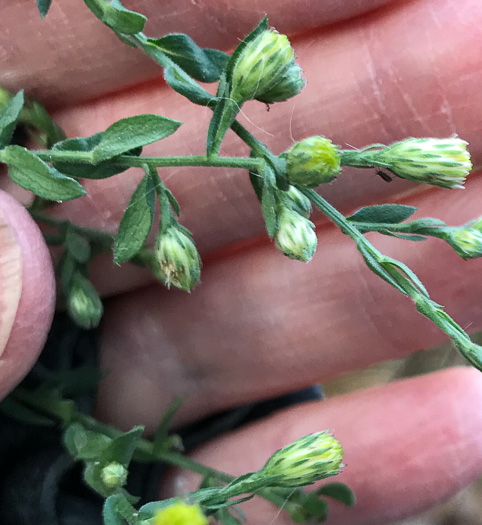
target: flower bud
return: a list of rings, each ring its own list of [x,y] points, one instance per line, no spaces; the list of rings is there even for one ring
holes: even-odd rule
[[[304,86],[305,82],[302,76],[302,71],[295,61],[293,50],[287,37],[272,30],[266,30],[261,33],[244,48],[234,66],[232,74],[232,88],[231,95],[237,102],[242,103],[247,100],[254,99],[267,103],[283,101],[298,94]]]
[[[121,487],[126,483],[128,472],[124,466],[117,462],[112,462],[102,468],[101,473],[101,478],[103,482],[107,487],[111,489]]]
[[[86,329],[90,329],[96,327],[99,323],[103,313],[103,305],[95,289],[89,280],[77,271],[72,278],[69,289],[67,300],[67,308],[72,319],[80,326]]]
[[[466,177],[472,168],[470,155],[466,148],[467,142],[456,137],[446,139],[428,138],[409,138],[393,144],[375,152],[368,153],[367,158],[373,158],[375,165],[379,165],[388,169],[395,175],[402,178],[418,182],[425,183],[445,188],[462,188]]]
[[[268,460],[259,473],[269,476],[280,476],[275,483],[280,486],[300,486],[313,483],[318,480],[337,474],[342,466],[343,451],[339,442],[328,432],[317,432],[303,437],[275,452]]]
[[[330,140],[320,136],[314,136],[305,139],[300,142],[295,144],[286,154],[286,171],[289,181],[293,184],[305,187],[312,188],[319,186],[321,184],[331,182],[336,178],[340,171],[340,157],[338,147],[332,144]]]
[[[164,233],[160,233],[156,241],[155,253],[159,267],[154,275],[165,284],[169,289],[171,285],[183,290],[189,291],[195,287],[200,281],[200,258],[196,248],[187,230],[182,229],[179,225],[171,225]]]
[[[6,103],[12,99],[12,95],[6,90],[2,88],[0,88],[0,108],[4,106]]]
[[[290,186],[287,191],[279,191],[280,195],[281,205],[289,208],[306,218],[310,217],[312,209],[310,200],[294,186]]]
[[[482,232],[474,227],[471,228],[461,228],[452,232],[451,231],[447,240],[457,254],[464,259],[468,259],[477,258],[482,256]]]
[[[317,238],[314,229],[313,223],[296,212],[287,208],[283,208],[279,216],[277,228],[275,234],[275,244],[287,257],[304,262],[309,262],[313,256],[317,245]]]
[[[199,506],[200,505],[189,505],[180,500],[179,501],[157,511],[154,516],[153,525],[208,525],[208,520],[203,514]]]

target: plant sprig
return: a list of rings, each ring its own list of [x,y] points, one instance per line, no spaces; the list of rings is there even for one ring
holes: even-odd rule
[[[12,181],[36,196],[30,210],[33,217],[46,228],[46,241],[62,251],[56,267],[65,306],[74,320],[86,329],[97,325],[102,315],[102,303],[88,276],[88,263],[101,252],[112,251],[114,262],[142,264],[163,284],[189,291],[200,282],[201,262],[191,233],[182,225],[180,205],[161,179],[157,168],[179,166],[246,169],[259,202],[268,235],[285,256],[309,263],[318,244],[313,223],[309,220],[312,204],[323,212],[357,247],[369,269],[402,294],[411,298],[417,310],[445,332],[471,364],[482,371],[482,349],[449,317],[442,306],[434,302],[416,274],[404,264],[379,252],[364,235],[368,231],[419,242],[431,236],[444,240],[465,260],[482,256],[482,220],[478,219],[454,228],[433,217],[404,222],[417,210],[410,206],[388,204],[364,207],[346,218],[313,189],[335,180],[345,166],[373,169],[382,168],[397,177],[446,188],[461,188],[472,166],[465,142],[457,137],[445,139],[411,138],[389,145],[373,144],[361,149],[342,150],[322,136],[309,137],[292,146],[286,153],[275,155],[235,119],[244,103],[252,99],[268,104],[283,101],[298,94],[306,84],[287,37],[269,29],[266,17],[237,45],[232,55],[213,49],[202,49],[187,35],[178,33],[151,38],[143,34],[146,16],[126,9],[119,0],[82,0],[92,13],[127,45],[137,48],[161,66],[167,85],[194,104],[212,109],[204,153],[197,155],[152,157],[142,155],[142,148],[174,134],[182,123],[164,116],[149,114],[120,119],[103,131],[88,137],[67,138],[41,105],[24,97],[21,91],[14,96],[0,90],[0,161],[6,165]],[[123,488],[131,458],[162,460],[204,475],[203,487],[188,496],[202,511],[197,523],[202,524],[203,512],[231,525],[239,522],[239,515],[231,514],[230,507],[257,493],[288,510],[295,521],[326,518],[326,506],[319,496],[324,494],[348,502],[347,490],[334,486],[307,493],[286,491],[286,480],[277,472],[267,475],[269,462],[260,471],[234,478],[199,465],[172,448],[175,443],[166,431],[167,420],[163,421],[153,443],[143,439],[140,426],[124,434],[77,412],[73,403],[46,389],[32,393],[18,388],[2,406],[42,422],[56,420],[64,426],[66,446],[75,458],[85,463],[85,481],[105,498],[104,517],[106,525],[157,523],[155,518],[181,504],[176,500],[158,501],[136,510],[135,499]],[[81,180],[113,177],[129,168],[141,169],[145,173],[133,192],[115,237],[54,218],[44,210],[49,204],[86,196]],[[225,157],[218,154],[227,130],[231,129],[250,149],[250,157]],[[15,129],[23,125],[32,139],[46,149],[32,150],[13,143]],[[41,17],[47,15],[52,0],[36,0]],[[208,92],[199,82],[218,83],[215,96]],[[147,243],[151,231],[156,237],[154,248]],[[300,477],[292,486],[303,486],[307,478]],[[153,225],[156,207],[159,211],[159,225]]]

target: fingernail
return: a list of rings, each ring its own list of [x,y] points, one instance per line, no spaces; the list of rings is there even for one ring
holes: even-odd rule
[[[10,336],[20,301],[22,286],[22,255],[20,247],[16,241],[16,236],[14,231],[5,220],[0,209],[0,356],[3,354]]]

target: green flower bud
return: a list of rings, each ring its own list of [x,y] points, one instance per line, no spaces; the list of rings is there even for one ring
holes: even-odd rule
[[[450,232],[447,240],[457,254],[464,259],[468,259],[477,258],[482,256],[482,231],[472,227],[470,228],[461,228],[454,231]]]
[[[72,278],[69,289],[67,300],[67,309],[72,319],[80,326],[86,329],[90,329],[96,327],[99,323],[103,313],[103,305],[95,289],[89,280],[80,273],[76,272]]]
[[[276,485],[289,487],[311,484],[318,480],[337,474],[342,466],[343,452],[341,445],[329,432],[317,432],[303,437],[275,452],[268,460],[259,473],[268,476],[281,476],[276,481]]]
[[[101,473],[101,478],[103,482],[107,487],[111,489],[121,487],[126,483],[128,472],[124,466],[117,462],[112,462],[102,468]]]
[[[180,500],[177,502],[156,511],[153,521],[153,525],[208,525],[208,520],[203,514],[199,505],[189,505]]]
[[[332,144],[330,140],[320,136],[314,136],[305,139],[300,142],[295,144],[286,154],[286,171],[289,181],[293,184],[305,187],[312,188],[319,186],[321,184],[331,182],[336,178],[340,171],[340,157],[338,147]]]
[[[234,66],[232,74],[232,98],[241,103],[247,100],[254,99],[267,103],[283,101],[298,94],[304,86],[305,82],[302,76],[302,71],[295,61],[293,50],[287,37],[272,30],[266,30],[261,33],[244,48]]]
[[[6,90],[2,88],[0,88],[0,108],[4,105],[10,100],[12,99],[12,95]]]
[[[280,191],[280,197],[281,205],[289,208],[306,218],[310,217],[312,209],[310,200],[294,186],[290,186],[287,191]]]
[[[275,234],[275,244],[287,257],[304,262],[309,262],[313,256],[316,249],[317,241],[313,223],[298,213],[288,208],[283,208],[279,216],[277,228]]]
[[[200,258],[196,248],[190,236],[187,231],[176,225],[172,225],[163,233],[159,234],[156,241],[155,253],[159,266],[154,275],[160,280],[169,288],[171,285],[183,290],[188,291],[192,290],[200,281]]]
[[[373,159],[375,165],[379,165],[388,169],[395,175],[402,178],[445,188],[462,188],[466,177],[472,168],[470,155],[466,148],[467,142],[456,137],[446,139],[428,138],[409,138],[393,144],[375,152],[367,152],[367,159]]]

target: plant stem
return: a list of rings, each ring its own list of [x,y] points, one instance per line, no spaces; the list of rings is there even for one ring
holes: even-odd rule
[[[458,350],[477,370],[482,370],[482,347],[472,342],[466,332],[444,311],[442,306],[432,301],[422,284],[409,268],[396,261],[385,256],[373,247],[353,225],[349,223],[341,213],[333,207],[313,190],[300,189],[330,220],[339,227],[341,231],[352,238],[356,243],[371,270],[404,294],[411,298],[419,312],[431,321],[450,337]]]
[[[97,230],[78,226],[66,220],[58,219],[50,215],[47,215],[39,211],[29,210],[31,216],[35,220],[40,223],[55,227],[55,228],[60,229],[68,227],[90,240],[99,242],[110,245],[113,243],[114,239],[113,235]]]
[[[225,157],[185,156],[151,157],[143,156],[139,157],[128,155],[120,155],[109,160],[110,163],[126,167],[142,167],[146,164],[155,167],[173,167],[188,166],[211,167],[226,167],[246,169],[255,171],[262,172],[264,164],[264,160],[260,158],[238,157]],[[32,152],[43,160],[49,162],[59,161],[77,164],[93,164],[91,152],[55,151],[51,150],[45,151],[41,150]]]

